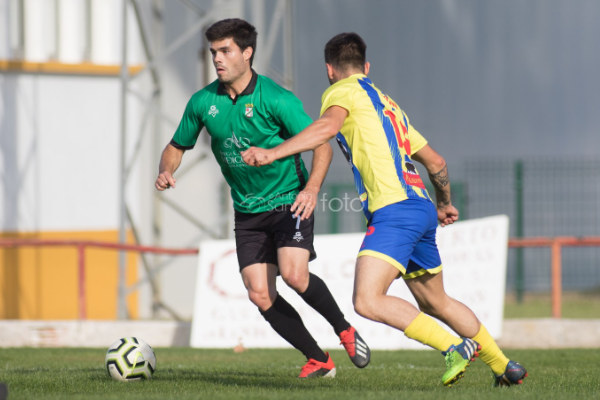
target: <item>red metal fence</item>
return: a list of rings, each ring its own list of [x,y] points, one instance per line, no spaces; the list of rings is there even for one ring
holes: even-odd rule
[[[561,257],[562,247],[581,247],[600,246],[600,237],[556,237],[552,238],[544,237],[532,237],[530,238],[510,239],[508,243],[509,247],[550,247],[551,251],[551,291],[552,313],[553,318],[561,318],[562,275],[562,262]]]
[[[78,276],[79,319],[86,319],[85,304],[86,306],[85,278],[85,251],[87,247],[92,247],[117,250],[118,251],[131,251],[141,253],[148,253],[168,255],[196,255],[200,251],[197,249],[175,249],[146,246],[82,240],[42,240],[20,239],[0,239],[0,247],[5,247],[9,248],[16,247],[23,247],[27,246],[31,247],[52,246],[72,246],[77,248],[78,254]]]
[[[7,248],[28,246],[32,247],[49,246],[72,246],[77,248],[78,254],[78,266],[79,278],[78,282],[79,308],[79,319],[86,319],[85,306],[86,302],[85,281],[85,251],[87,247],[93,247],[109,249],[120,251],[131,251],[141,253],[148,253],[170,255],[198,255],[199,249],[175,249],[146,246],[82,240],[41,240],[19,239],[0,239],[0,247],[7,247]],[[561,318],[562,273],[561,252],[563,247],[573,247],[600,246],[600,237],[556,237],[552,238],[544,237],[533,237],[531,238],[513,238],[508,241],[508,246],[516,248],[521,247],[549,247],[551,251],[551,279],[552,317]]]

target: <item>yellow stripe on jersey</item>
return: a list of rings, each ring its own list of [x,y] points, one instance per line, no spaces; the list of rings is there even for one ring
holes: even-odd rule
[[[363,74],[355,74],[332,85],[323,93],[321,115],[331,106],[340,106],[348,111],[348,115],[337,138],[341,148],[354,170],[355,182],[361,201],[365,198],[363,206],[368,220],[373,212],[385,206],[411,198],[421,198],[430,199],[422,180],[412,162],[411,155],[424,147],[428,142],[410,124],[406,115],[393,100],[384,94]]]

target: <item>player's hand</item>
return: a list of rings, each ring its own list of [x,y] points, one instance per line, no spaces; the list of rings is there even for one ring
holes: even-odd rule
[[[437,208],[438,220],[442,227],[452,224],[459,219],[459,213],[457,209],[453,205],[449,204],[444,206],[438,206]]]
[[[264,165],[268,165],[274,162],[275,160],[272,150],[255,147],[250,147],[250,148],[240,153],[245,163],[251,166],[259,167]]]
[[[163,191],[169,188],[175,188],[175,185],[176,181],[173,177],[170,172],[167,171],[160,173],[155,183],[156,190]]]
[[[299,193],[297,197],[290,210],[292,211],[297,219],[300,214],[301,221],[302,220],[308,219],[311,215],[315,208],[317,203],[318,190],[311,188],[307,187]]]

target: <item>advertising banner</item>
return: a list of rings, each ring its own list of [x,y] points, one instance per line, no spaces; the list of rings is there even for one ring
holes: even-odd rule
[[[205,348],[227,348],[241,344],[248,348],[266,348],[289,347],[288,343],[276,334],[248,298],[239,271],[234,240],[203,241],[200,246],[199,262],[191,336],[191,346]],[[442,257],[444,285],[447,293],[471,308],[495,339],[501,336],[506,273],[508,232],[508,216],[495,216],[474,220],[469,220],[438,229],[437,242]],[[402,332],[358,316],[353,309],[352,300],[355,260],[365,234],[339,234],[335,235],[317,235],[314,240],[318,258],[309,264],[310,271],[319,276],[325,281],[348,321],[355,327],[372,349],[419,349],[427,347],[405,337]],[[307,327],[321,347],[328,349],[339,348],[339,340],[326,320],[308,305],[278,277],[277,282],[278,292],[298,311]],[[388,293],[416,304],[402,278],[391,285]]]

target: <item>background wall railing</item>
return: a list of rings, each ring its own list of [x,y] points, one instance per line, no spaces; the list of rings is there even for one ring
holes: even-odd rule
[[[553,238],[539,237],[533,237],[531,238],[514,238],[510,239],[508,245],[513,248],[549,247],[551,251],[550,256],[551,260],[550,267],[552,314],[552,318],[561,318],[562,313],[561,309],[562,304],[561,300],[562,296],[562,276],[563,272],[562,263],[562,247],[600,247],[600,237],[584,237],[580,238],[574,237],[557,237]]]
[[[79,240],[36,240],[11,239],[7,240],[0,240],[0,248],[16,248],[28,246],[32,247],[55,246],[70,246],[77,249],[78,257],[78,284],[79,320],[86,320],[86,286],[85,281],[86,263],[85,252],[87,248],[92,247],[110,249],[117,251],[156,254],[176,256],[189,255],[195,255],[199,254],[199,249],[177,249],[103,242]],[[600,237],[531,237],[529,238],[511,238],[508,242],[508,248],[549,248],[551,261],[548,273],[551,280],[551,290],[552,318],[561,318],[562,278],[563,271],[562,264],[562,247],[600,247]],[[143,284],[152,281],[152,276],[147,276],[127,288],[129,292],[136,290]]]
[[[86,260],[85,255],[86,249],[91,247],[107,249],[123,252],[135,252],[140,254],[149,253],[157,255],[169,255],[173,256],[192,255],[198,255],[199,249],[176,249],[137,245],[81,240],[37,240],[15,239],[8,239],[4,240],[0,240],[0,248],[40,247],[49,246],[67,246],[76,248],[78,256],[78,282],[79,320],[86,320],[86,306],[87,302],[86,289]],[[144,283],[152,284],[153,275],[148,275],[127,288],[128,294],[137,289]],[[154,269],[151,274],[156,274],[160,272],[160,269]]]

